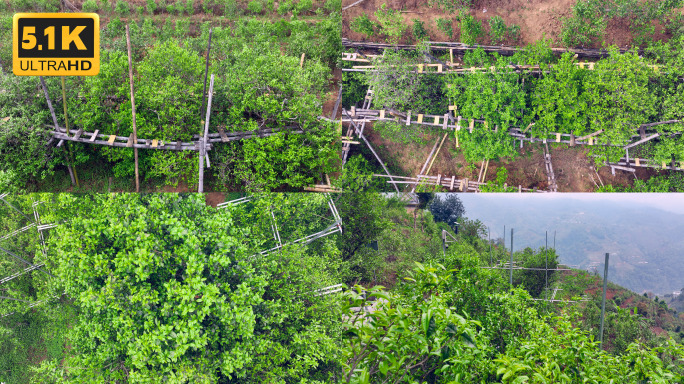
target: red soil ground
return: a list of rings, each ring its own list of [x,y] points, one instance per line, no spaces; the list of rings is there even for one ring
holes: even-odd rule
[[[521,27],[519,40],[515,41],[509,40],[504,42],[505,45],[525,45],[546,38],[551,38],[558,43],[563,17],[571,17],[573,4],[578,0],[474,0],[469,11],[482,25],[486,36],[489,32],[488,20],[494,16],[500,16],[508,26],[517,25]],[[351,20],[364,13],[375,21],[374,12],[384,3],[389,8],[401,11],[406,25],[413,26],[413,19],[418,19],[424,23],[432,41],[458,41],[459,31],[458,23],[455,19],[457,15],[431,8],[426,0],[365,0],[365,1],[343,12],[343,36],[351,40],[384,42],[378,35],[366,40],[363,34],[351,31],[350,24]],[[632,40],[629,30],[630,21],[626,19],[609,20],[604,39],[608,45],[614,44],[622,47],[629,46]],[[437,28],[435,20],[439,17],[452,19],[454,35],[451,39]],[[662,26],[656,25],[655,39],[660,40],[668,37],[662,33]],[[404,34],[402,43],[413,43],[410,28]],[[342,0],[343,7],[353,4],[356,0]],[[478,42],[485,44],[491,43],[487,37],[482,37]],[[599,48],[602,43],[597,43],[594,47]]]
[[[572,148],[565,145],[556,148],[551,147],[550,151],[559,192],[590,192],[596,190],[598,186],[611,184],[624,186],[631,185],[634,179],[648,179],[659,172],[655,170],[641,168],[634,174],[617,170],[613,176],[609,167],[600,167],[597,174],[591,157],[587,155],[588,149],[579,146]],[[546,190],[548,186],[541,144],[524,143],[523,148],[518,150],[519,156],[512,160],[490,161],[484,181],[495,181],[498,168],[503,167],[508,171],[507,182],[509,186],[520,186],[524,188]],[[398,143],[385,139],[372,129],[372,124],[367,124],[364,133],[381,157],[390,167],[401,171],[397,176],[416,176],[424,165],[437,137],[432,137],[426,145]],[[456,148],[453,135],[449,135],[438,154],[428,174],[435,176],[439,174],[450,177],[455,175],[457,179],[467,178],[471,180],[477,180],[480,170],[481,162],[469,166],[460,148]]]

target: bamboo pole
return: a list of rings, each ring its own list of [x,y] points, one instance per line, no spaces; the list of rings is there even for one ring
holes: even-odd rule
[[[205,124],[203,137],[201,139],[199,159],[199,177],[198,192],[201,193],[203,192],[204,173],[204,163],[206,152],[206,146],[208,134],[208,130],[210,119],[211,107],[213,92],[214,80],[214,76],[212,73],[211,77],[209,91],[208,103],[206,111]]]
[[[78,178],[73,159],[73,155],[70,144],[68,142],[66,143],[67,149],[67,163],[71,163],[71,166],[67,165],[70,175],[72,178],[72,182],[75,182],[77,188],[80,187]],[[65,118],[66,132],[67,138],[69,135],[69,125],[67,111],[67,103],[65,87],[65,77],[61,76],[62,93],[63,99],[64,116]]]
[[[203,117],[205,112],[204,108],[206,96],[206,91],[207,81],[209,62],[210,53],[211,45],[211,41],[213,30],[211,27],[209,35],[207,53],[205,65],[205,72],[204,81],[203,96],[201,108],[201,112],[200,117]]]
[[[59,131],[59,128],[57,120],[55,111],[48,93],[46,84],[42,76],[39,76],[40,82],[44,92],[46,99],[53,121],[54,126],[56,131]],[[65,158],[67,162],[67,167],[71,179],[72,185],[75,185],[76,183],[74,175],[67,153],[65,151]]]
[[[510,275],[509,280],[511,288],[513,287],[513,242],[514,228],[511,228],[511,240],[510,259],[510,266],[509,264],[510,270]]]
[[[603,279],[603,293],[602,302],[601,315],[600,330],[599,337],[600,349],[602,349],[603,343],[604,320],[605,316],[605,312],[606,294],[608,278],[609,254],[610,253],[606,253],[605,256],[604,274]]]
[[[444,142],[448,135],[448,133],[446,133],[442,139],[442,140],[439,146],[434,154],[430,163],[425,173],[426,174],[428,174]]]
[[[126,25],[126,33],[128,56],[129,72],[130,94],[132,107],[133,137],[133,143],[137,144],[136,112],[135,105],[133,82],[131,48],[129,28],[130,26]],[[139,193],[140,192],[139,179],[139,172],[138,149],[134,147],[135,175],[136,188],[136,192]]]

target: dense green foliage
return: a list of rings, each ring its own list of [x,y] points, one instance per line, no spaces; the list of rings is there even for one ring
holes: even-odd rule
[[[684,192],[684,176],[680,173],[673,173],[671,174],[654,176],[646,180],[637,179],[632,186],[625,187],[609,185],[599,189],[598,192],[628,192],[632,193],[639,192],[656,192],[660,193],[675,192]]]
[[[458,20],[460,21],[460,42],[469,45],[473,45],[477,43],[477,39],[483,34],[481,23],[466,11],[462,9],[459,12]]]
[[[438,194],[429,204],[429,209],[434,218],[435,222],[441,222],[445,223],[455,230],[458,222],[465,212],[463,205],[456,195],[451,194],[442,199]]]
[[[480,49],[467,52],[463,58],[463,67],[475,70],[441,76],[417,71],[418,65],[426,63],[421,48],[416,53],[386,52],[384,58],[375,62],[378,70],[349,78],[350,87],[359,90],[370,84],[374,92],[373,107],[406,112],[442,115],[447,109],[447,105],[453,105],[463,119],[457,135],[467,161],[474,162],[517,155],[509,131],[515,127],[528,137],[556,140],[556,133],[581,137],[592,134],[591,154],[597,157],[596,163],[618,160],[625,153],[618,148],[633,142],[640,126],[650,123],[669,121],[670,123],[646,127],[647,134],[659,133],[659,138],[630,150],[630,156],[654,160],[658,164],[684,161],[684,144],[680,133],[684,127],[684,86],[680,83],[684,72],[684,39],[651,45],[643,56],[633,52],[620,53],[615,47],[608,48],[609,56],[588,66],[580,62],[570,53],[554,57],[548,39],[530,46],[510,57],[488,54]],[[403,142],[405,137],[419,136],[404,133],[385,136]],[[540,67],[528,70],[521,65]]]
[[[283,243],[290,242],[328,226],[331,219],[326,195],[255,195],[250,202],[217,210],[207,206],[202,195],[29,195],[7,200],[27,213],[38,200],[42,222],[59,222],[47,238],[48,266],[56,278],[43,278],[37,270],[4,286],[13,297],[48,301],[30,310],[24,302],[1,300],[2,310],[17,312],[0,320],[0,369],[17,363],[22,371],[1,378],[9,382],[127,382],[132,383],[173,382],[270,383],[377,382],[492,383],[605,382],[611,380],[635,384],[639,381],[678,383],[684,373],[684,349],[675,327],[684,324],[670,319],[672,312],[660,301],[644,298],[636,304],[628,293],[615,293],[607,308],[604,351],[597,346],[597,294],[587,302],[552,304],[532,300],[545,297],[546,273],[538,270],[514,270],[512,288],[508,282],[509,271],[482,268],[510,261],[500,239],[488,241],[486,228],[480,221],[461,218],[458,235],[423,209],[408,212],[403,203],[374,194],[340,194],[336,202],[343,221],[342,235],[320,238],[308,244],[286,245],[281,251],[259,254],[277,244],[272,227],[276,223]],[[594,292],[601,280],[584,272],[548,274],[548,287],[561,288],[562,300]],[[514,263],[530,268],[556,267],[559,258],[553,249],[524,249],[513,254]],[[24,255],[41,255],[35,229],[0,244]],[[3,233],[25,225],[28,220],[4,204],[0,223]],[[368,289],[357,285],[341,295],[316,296],[316,289],[341,282],[353,285],[361,280]],[[441,230],[447,230],[458,239],[442,249]],[[654,324],[672,331],[665,337],[655,337],[649,328]],[[19,346],[26,341],[38,354],[29,356]],[[1,257],[4,276],[13,268]]]
[[[413,19],[412,33],[416,41],[421,41],[430,39],[429,38],[429,37],[424,24],[421,20],[417,19]]]
[[[439,30],[441,30],[450,39],[452,38],[453,32],[452,23],[450,19],[446,18],[437,18],[436,20],[436,24]]]
[[[270,190],[278,188],[297,188],[314,183],[319,174],[329,172],[334,154],[332,143],[335,132],[333,124],[318,119],[328,87],[331,70],[340,52],[339,13],[332,13],[331,17],[312,24],[299,20],[273,22],[244,19],[226,26],[213,26],[209,73],[216,76],[209,132],[217,132],[219,127],[231,132],[277,129],[283,130],[276,135],[214,145],[209,154],[212,167],[208,169],[214,189],[237,188],[255,190]],[[131,32],[138,137],[163,141],[194,141],[201,130],[204,118],[201,114],[204,71],[204,58],[211,22],[203,22],[195,35],[189,35],[191,21],[179,18],[173,27],[168,18],[162,26],[149,19],[130,22]],[[0,155],[3,159],[0,171],[3,188],[31,189],[66,163],[67,150],[72,147],[75,164],[109,168],[113,177],[129,179],[134,174],[133,151],[125,148],[72,144],[58,148],[46,145],[52,123],[45,99],[35,77],[18,77],[3,71],[0,76]],[[124,23],[115,16],[102,30],[101,70],[98,76],[66,78],[69,121],[71,128],[129,137],[133,130],[128,80],[128,67]],[[197,183],[198,160],[195,152],[141,150],[140,168],[143,179],[176,185],[183,180],[191,187]],[[46,82],[60,125],[64,125],[59,79],[47,77]],[[10,66],[2,56],[0,60],[4,69]],[[300,67],[302,53],[306,59]]]
[[[314,4],[313,0],[289,0],[282,2],[277,9],[273,0],[204,0],[200,1],[192,0],[146,0],[144,7],[131,4],[127,1],[117,0],[84,0],[81,5],[83,12],[97,12],[104,15],[128,16],[134,13],[138,16],[145,15],[158,15],[162,14],[180,16],[191,16],[195,14],[204,13],[230,18],[234,18],[250,14],[257,14],[267,11],[268,15],[278,16],[290,15],[294,17],[313,14],[320,15],[325,15],[341,8],[339,0],[328,0],[318,1]],[[71,11],[71,8],[56,0],[41,0],[37,1],[17,0],[11,0],[0,3],[0,12],[6,5],[9,10],[17,11],[46,12]]]
[[[508,38],[513,40],[517,40],[520,27],[516,25],[506,26],[504,20],[499,16],[494,16],[488,20],[490,28],[490,39],[493,44],[498,44],[503,42]]]
[[[396,44],[402,36],[404,31],[407,27],[403,22],[400,12],[389,8],[384,3],[375,11],[375,16],[378,21],[378,25],[380,29],[380,34],[386,35],[388,42]]]

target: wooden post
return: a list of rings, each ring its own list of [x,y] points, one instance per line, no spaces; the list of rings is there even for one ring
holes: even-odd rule
[[[602,349],[604,324],[605,310],[606,294],[608,278],[609,254],[610,253],[606,253],[605,256],[604,272],[603,279],[603,293],[601,313],[600,331],[599,336],[600,349]]]
[[[212,29],[211,27],[209,35],[207,53],[205,67],[205,73],[204,82],[203,97],[202,101],[200,118],[204,116],[204,109],[206,93],[206,88],[208,72],[209,62],[209,57],[211,45],[211,39],[213,31],[213,27]]]
[[[133,128],[133,143],[137,144],[136,112],[135,105],[133,84],[132,69],[131,47],[130,38],[129,27],[130,26],[126,25],[126,34],[128,54],[129,72],[130,94],[132,106]],[[139,180],[139,172],[138,151],[137,147],[134,147],[135,175],[136,188],[136,192],[140,193]]]
[[[65,122],[66,136],[69,137],[69,125],[67,111],[67,102],[65,88],[65,77],[61,76],[62,93],[63,97],[63,103]],[[73,155],[71,151],[70,145],[71,144],[67,143],[67,148],[68,156],[71,160],[68,159],[67,162],[71,162],[72,166],[69,172],[72,177],[72,181],[75,181],[76,186],[80,187],[78,178],[76,170],[74,165],[73,159]],[[69,165],[66,167],[69,168]]]
[[[511,228],[511,240],[510,259],[510,266],[509,264],[510,275],[509,280],[511,288],[513,287],[513,242],[514,228]]]
[[[39,79],[45,95],[46,99],[53,121],[54,126],[56,131],[60,132],[55,112],[52,104],[48,94],[47,87],[42,76],[40,76]],[[65,157],[67,162],[67,167],[71,179],[72,185],[75,185],[76,183],[74,175],[67,153],[65,153]]]
[[[300,61],[300,68],[303,68],[303,65],[305,57],[305,53],[302,53]]]
[[[198,192],[203,193],[204,169],[204,163],[206,152],[206,146],[208,134],[208,128],[210,120],[211,105],[212,101],[213,93],[214,80],[214,76],[212,73],[210,81],[208,103],[206,112],[204,133],[200,140],[199,169],[199,179]]]
[[[65,77],[61,76],[62,93],[63,99],[63,105],[65,121],[66,135],[69,136],[69,125],[67,113],[67,107],[65,89]]]

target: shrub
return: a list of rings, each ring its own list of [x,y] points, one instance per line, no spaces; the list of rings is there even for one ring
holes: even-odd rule
[[[261,14],[263,10],[263,6],[260,0],[253,0],[248,3],[248,9],[251,13],[256,14]]]
[[[472,2],[472,0],[429,0],[428,3],[430,7],[436,7],[436,8],[446,12],[447,11],[450,13],[454,13],[455,10],[463,8],[468,8]]]
[[[428,40],[429,38],[428,34],[424,26],[424,23],[418,19],[413,19],[413,33],[414,37],[417,41]]]
[[[82,5],[82,11],[90,13],[91,12],[96,12],[100,9],[96,0],[86,0]]]
[[[224,16],[229,17],[234,17],[239,16],[239,9],[236,0],[222,0],[222,4],[224,5]]]
[[[185,10],[188,15],[193,15],[194,13],[194,0],[187,0],[185,6]]]
[[[494,16],[488,20],[490,27],[490,37],[493,44],[497,44],[504,41],[507,30],[504,20],[499,16]]]
[[[477,43],[477,39],[482,33],[482,28],[479,22],[471,15],[466,12],[468,11],[461,10],[459,14],[460,28],[460,38],[461,42],[468,45],[472,45]]]
[[[116,4],[115,8],[115,12],[119,14],[121,16],[128,16],[130,12],[130,8],[128,3],[124,1],[117,1]]]
[[[296,8],[298,14],[306,11],[310,11],[313,7],[313,1],[311,0],[300,0],[298,4],[297,4],[295,8]]]
[[[594,40],[603,36],[607,23],[604,17],[605,12],[598,3],[588,0],[579,0],[573,8],[572,17],[563,20],[563,24],[560,37],[563,43],[567,46],[573,46],[590,44]]]
[[[341,10],[341,0],[326,0],[324,7],[324,9],[328,11],[329,12],[333,12]]]
[[[508,32],[509,36],[512,40],[517,41],[519,38],[520,29],[521,29],[519,25],[514,25],[516,24],[509,26]]]
[[[278,14],[283,15],[284,15],[289,12],[294,8],[294,3],[293,5],[292,0],[285,0],[279,5],[278,10]]]
[[[350,29],[355,32],[364,34],[369,37],[373,35],[375,31],[374,27],[375,27],[374,23],[370,20],[366,14],[361,14],[363,15],[358,16],[351,21],[350,25]]]
[[[438,29],[445,33],[448,37],[450,40],[453,36],[453,31],[451,19],[443,18],[438,18],[437,17],[436,22]]]
[[[190,20],[188,19],[182,18],[184,19],[177,19],[175,25],[175,36],[179,38],[183,38],[189,35]]]
[[[383,34],[387,35],[387,41],[393,44],[397,44],[400,38],[401,38],[406,27],[403,22],[403,19],[398,11],[387,8],[386,4],[383,3],[375,13],[375,15],[381,28]]]
[[[489,19],[490,31],[490,37],[493,44],[498,44],[503,42],[506,38],[510,38],[514,40],[518,39],[520,28],[518,25],[513,25],[509,27],[506,26],[504,20],[499,16],[495,16]]]
[[[142,24],[142,30],[141,32],[144,38],[150,38],[155,35],[157,34],[156,26],[155,26],[153,21],[149,18],[145,18]]]
[[[157,8],[157,6],[155,0],[147,0],[147,12],[152,16]]]

